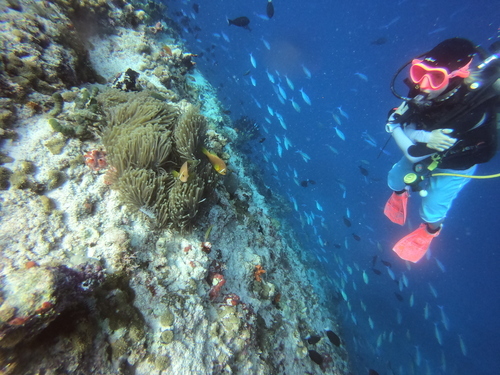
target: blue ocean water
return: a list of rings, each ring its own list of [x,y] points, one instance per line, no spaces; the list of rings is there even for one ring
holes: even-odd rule
[[[388,137],[384,129],[388,110],[400,104],[388,87],[393,75],[400,66],[447,38],[461,36],[485,47],[500,38],[500,9],[494,1],[380,1],[274,1],[275,16],[266,20],[266,1],[206,0],[202,2],[186,1],[167,1],[169,16],[179,23],[190,52],[198,54],[197,66],[218,91],[219,99],[234,120],[247,115],[259,125],[261,137],[249,142],[249,157],[262,173],[266,186],[289,199],[291,211],[288,218],[310,256],[310,267],[322,270],[329,277],[318,281],[318,287],[327,289],[342,323],[341,335],[349,351],[354,374],[366,374],[371,367],[381,374],[497,374],[500,370],[499,340],[500,336],[499,255],[497,220],[500,203],[496,193],[500,188],[500,179],[473,180],[463,190],[450,211],[442,232],[432,243],[430,257],[409,266],[389,250],[396,241],[419,225],[417,193],[410,198],[409,226],[399,227],[387,220],[381,211],[391,192],[386,185],[387,172],[401,156],[393,141],[379,154]],[[479,167],[478,174],[500,173],[499,156]],[[227,24],[226,18],[232,18],[248,16],[251,30]],[[280,88],[287,96],[283,104],[279,99]],[[299,88],[310,98],[311,106],[304,100]],[[335,126],[345,135],[345,141],[336,133]],[[305,188],[296,182],[312,180]],[[311,158],[307,163],[297,150]],[[292,145],[286,150],[284,136]],[[278,119],[276,112],[283,117],[284,127]],[[290,98],[301,108],[299,113]],[[353,224],[346,227],[346,217]],[[270,83],[269,72],[276,82]]]

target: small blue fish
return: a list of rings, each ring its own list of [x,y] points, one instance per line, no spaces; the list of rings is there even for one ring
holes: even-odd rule
[[[276,94],[278,99],[281,103],[281,104],[285,105],[286,103],[284,98],[283,100],[283,98],[278,91],[277,87],[276,89],[275,87],[276,91]]]
[[[287,84],[292,91],[294,90],[294,85],[292,81],[285,75],[285,79],[287,83]]]
[[[436,322],[434,323],[435,327],[435,335],[436,339],[440,346],[442,346],[443,345],[442,336],[440,331],[438,327],[438,323]]]
[[[262,107],[259,101],[252,95],[252,97],[254,101],[258,108],[262,108]]]
[[[283,127],[283,129],[287,130],[287,127],[285,122],[282,116],[277,112],[275,112],[275,114],[279,121],[281,126]]]
[[[275,79],[273,75],[266,69],[266,71],[269,81],[274,84],[275,83]]]
[[[267,106],[268,111],[271,116],[274,116],[274,112],[272,108],[268,105]]]
[[[333,117],[335,121],[339,126],[342,125],[341,121],[339,116],[332,112],[332,117]]]
[[[251,82],[253,86],[256,86],[256,81],[253,76],[251,76],[249,77]]]
[[[296,153],[297,153],[302,157],[305,162],[308,162],[311,158],[305,153],[300,150],[297,150]]]
[[[306,76],[306,78],[311,79],[311,73],[308,68],[304,65],[302,65],[302,68]]]
[[[459,339],[459,342],[462,354],[464,355],[462,356],[467,356],[467,348],[463,339],[461,335],[458,335]]]
[[[292,148],[292,145],[289,139],[285,136],[284,135],[283,143],[286,150],[288,150],[291,146]],[[294,173],[296,174],[297,173],[294,169]]]
[[[269,50],[271,49],[269,42],[267,41],[262,37],[261,38],[261,39],[265,47]]]
[[[287,98],[287,96],[285,90],[282,88],[280,84],[277,84],[277,86],[279,93],[282,97],[282,98],[286,100]]]
[[[434,260],[435,258],[436,263],[440,269],[443,273],[446,272],[446,268],[445,267],[441,261],[439,261],[439,259],[435,257]]]
[[[322,207],[316,199],[315,203],[316,201],[316,206],[319,211],[323,211],[323,208]]]
[[[427,33],[429,34],[426,35],[432,35],[438,33],[439,33],[446,30],[446,27],[442,27],[438,28]]]
[[[378,145],[371,140],[367,138],[364,138],[364,141],[370,145],[374,147],[378,147],[376,146]]]
[[[337,155],[339,154],[338,150],[331,146],[327,144],[326,146],[335,154]]]
[[[342,111],[342,107],[340,106],[336,108],[339,110],[340,115],[341,115],[347,119],[349,119],[349,115],[343,110]]]
[[[345,136],[343,132],[339,129],[337,128],[339,127],[334,127],[335,130],[338,137],[344,141],[345,141]]]
[[[292,105],[295,110],[299,113],[301,112],[301,109],[299,105],[295,102],[293,98],[290,99]]]
[[[251,52],[250,55],[249,53],[251,63],[254,68],[258,67],[257,66],[256,60],[255,59],[252,54]]]
[[[303,90],[303,88],[302,88],[298,91],[300,91],[303,99],[306,104],[311,105],[311,101],[309,97]]]
[[[367,82],[368,81],[368,77],[364,74],[359,72],[357,72],[354,74],[363,80]]]
[[[221,32],[221,34],[224,40],[228,43],[230,43],[230,40],[228,36],[223,32]]]
[[[279,142],[277,145],[277,150],[279,157],[282,157],[283,150],[281,145]]]

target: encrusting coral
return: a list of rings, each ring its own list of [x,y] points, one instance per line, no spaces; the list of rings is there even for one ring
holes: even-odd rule
[[[121,201],[135,211],[140,212],[153,221],[158,228],[168,227],[182,230],[190,227],[198,211],[198,206],[203,201],[207,188],[215,181],[215,173],[206,159],[202,158],[201,149],[205,140],[206,120],[193,105],[185,105],[182,113],[178,107],[152,97],[150,92],[145,91],[140,93],[130,93],[126,102],[107,109],[107,124],[102,130],[101,138],[106,150],[109,165],[108,180],[119,192]],[[174,176],[187,161],[189,178],[183,181]]]
[[[261,275],[266,272],[262,267],[261,265],[256,265],[258,266],[255,266],[254,276],[256,281],[261,282],[262,280]]]

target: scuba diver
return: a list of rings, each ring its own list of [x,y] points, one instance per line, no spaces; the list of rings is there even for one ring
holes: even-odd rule
[[[386,126],[386,131],[391,134],[404,155],[389,171],[388,185],[394,191],[384,207],[384,214],[393,222],[403,226],[406,220],[407,204],[410,191],[418,191],[422,197],[420,215],[423,222],[417,229],[397,242],[393,249],[400,258],[413,262],[419,261],[427,251],[433,238],[439,235],[444,220],[455,198],[474,173],[478,163],[488,162],[494,155],[497,147],[497,108],[500,101],[500,42],[493,43],[491,56],[468,40],[460,38],[452,38],[442,42],[432,49],[407,63],[395,74],[391,86],[392,92],[404,102],[399,107],[391,111]],[[393,87],[396,77],[409,65],[409,77],[404,82],[411,88],[407,97],[400,96]],[[482,59],[478,66],[474,65],[475,57]]]

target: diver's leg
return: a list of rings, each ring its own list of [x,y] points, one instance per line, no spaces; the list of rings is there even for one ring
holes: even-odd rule
[[[420,212],[423,222],[418,229],[403,238],[394,246],[393,250],[403,259],[416,262],[424,256],[428,249],[433,238],[439,235],[442,225],[447,213],[451,206],[452,202],[466,183],[470,181],[470,178],[451,176],[438,176],[430,178],[430,182],[428,188],[428,195],[423,198]],[[472,175],[476,168],[475,166],[463,171],[441,170],[435,170],[436,173],[442,172],[457,173],[468,175]]]
[[[404,225],[407,214],[407,205],[409,194],[406,189],[406,185],[404,182],[404,176],[413,170],[413,164],[403,157],[399,162],[395,164],[389,173],[388,178],[388,185],[394,191],[384,207],[384,214],[393,222],[400,225]]]
[[[453,201],[461,190],[470,180],[470,178],[451,176],[436,176],[429,179],[428,193],[427,196],[422,198],[422,204],[420,208],[420,215],[423,221],[428,225],[431,230],[438,230],[446,217],[447,213],[451,207]],[[455,173],[465,175],[473,175],[476,169],[476,165],[466,170],[445,170],[437,169],[434,173]]]

